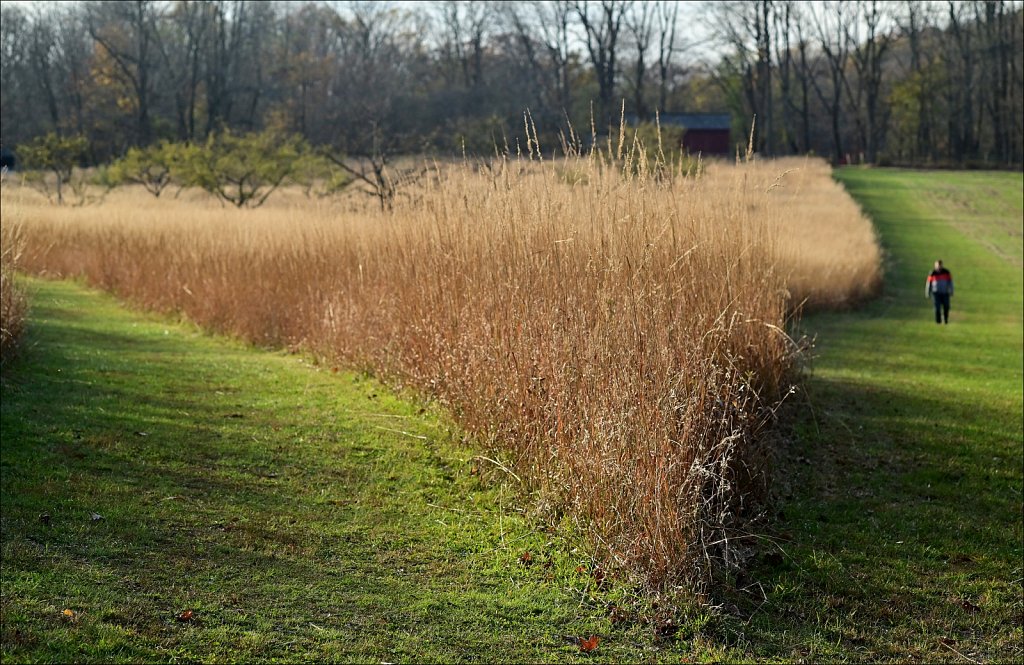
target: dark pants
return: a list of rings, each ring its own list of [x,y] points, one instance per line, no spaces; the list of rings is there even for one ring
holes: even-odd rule
[[[944,322],[948,324],[948,320],[950,305],[950,294],[943,294],[935,293],[932,295],[935,309],[935,320],[937,324]]]

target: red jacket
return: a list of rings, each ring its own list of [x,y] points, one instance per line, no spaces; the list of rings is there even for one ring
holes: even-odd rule
[[[954,286],[950,271],[945,268],[941,268],[936,270],[931,271],[927,279],[926,286],[926,296],[937,295],[953,295]]]

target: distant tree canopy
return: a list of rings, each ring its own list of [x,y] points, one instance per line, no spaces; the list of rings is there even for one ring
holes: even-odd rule
[[[62,137],[52,131],[44,135],[38,136],[21,146],[22,159],[26,167],[36,172],[34,182],[48,198],[54,198],[59,204],[64,202],[65,187],[71,183],[75,166],[82,161],[87,147],[87,139],[82,135]],[[48,177],[51,173],[54,177],[52,194]]]
[[[839,1],[823,3],[769,0],[681,5],[623,0],[522,2],[342,3],[280,3],[237,0],[135,1],[0,5],[0,143],[15,150],[46,134],[86,137],[83,163],[100,164],[163,141],[204,145],[210,136],[238,136],[271,128],[345,155],[361,156],[429,151],[486,153],[514,145],[522,131],[524,109],[530,109],[545,152],[557,147],[570,122],[579,136],[590,137],[592,115],[597,134],[616,124],[621,102],[642,120],[652,121],[656,110],[731,112],[734,143],[743,143],[756,115],[755,146],[763,154],[813,153],[870,162],[1021,164],[1024,141],[1022,8],[1017,1]],[[699,40],[691,26],[704,24],[712,38]]]

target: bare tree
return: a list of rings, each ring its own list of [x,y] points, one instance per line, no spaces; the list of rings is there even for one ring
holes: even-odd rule
[[[908,44],[909,50],[909,69],[908,76],[914,77],[917,82],[915,99],[916,109],[916,128],[914,140],[914,155],[919,156],[927,155],[934,157],[935,145],[932,139],[932,91],[923,82],[928,65],[927,56],[922,44],[923,35],[931,24],[929,5],[921,0],[906,0],[903,4],[903,11],[901,15],[900,29]]]
[[[799,56],[799,64],[797,68],[800,93],[801,148],[805,152],[811,150],[810,127],[810,91],[814,74],[808,55],[810,44],[810,38],[803,31],[804,19],[802,16],[795,21],[796,25],[797,48]]]
[[[949,40],[945,54],[950,74],[946,91],[948,110],[948,134],[953,158],[957,161],[963,161],[967,156],[976,154],[976,140],[974,130],[974,110],[972,101],[975,94],[975,55],[972,32],[966,24],[968,7],[965,3],[952,0],[947,1],[947,14],[949,25],[949,31],[953,39]]]
[[[29,31],[28,52],[29,61],[38,89],[42,96],[52,128],[59,135],[61,131],[54,67],[57,46],[56,23],[56,6],[36,5],[31,9],[32,19]]]
[[[656,13],[656,6],[652,3],[645,2],[632,6],[626,15],[625,24],[631,38],[634,51],[633,73],[631,84],[633,91],[633,104],[635,112],[640,119],[646,119],[649,115],[644,95],[646,78],[648,72],[646,56],[652,44],[654,33],[654,20]]]
[[[461,73],[462,84],[469,89],[478,89],[482,83],[483,61],[483,47],[487,29],[492,17],[492,8],[490,4],[476,0],[461,1],[445,0],[441,9],[443,32],[442,48],[446,58],[456,71]]]
[[[528,3],[508,2],[503,4],[503,12],[513,26],[515,36],[529,69],[533,86],[547,107],[548,113],[541,111],[539,115],[548,121],[557,123],[572,110],[572,84],[570,66],[571,53],[570,44],[570,27],[574,13],[571,3],[564,0],[551,2],[537,1]]]
[[[774,26],[776,34],[775,45],[775,60],[777,64],[778,76],[783,113],[782,118],[782,130],[783,140],[790,152],[797,152],[799,148],[796,142],[796,133],[793,128],[793,121],[797,106],[792,97],[792,84],[794,72],[793,51],[791,41],[793,30],[795,4],[793,0],[780,0],[774,16]]]
[[[610,123],[616,79],[619,39],[626,13],[632,3],[630,0],[602,0],[598,2],[576,1],[573,6],[582,28],[587,52],[594,68],[599,88],[599,123]]]
[[[891,41],[887,26],[888,12],[882,8],[876,0],[857,3],[852,20],[845,22],[844,26],[847,42],[855,46],[851,56],[857,75],[856,111],[858,119],[862,110],[866,119],[858,123],[866,149],[866,160],[870,163],[876,162],[881,134],[886,124],[879,119],[884,58]]]
[[[570,112],[572,102],[572,93],[570,65],[572,54],[570,48],[570,30],[572,7],[568,0],[556,0],[552,2],[534,2],[539,22],[539,33],[543,38],[543,43],[546,50],[557,81],[559,109],[564,113]]]
[[[658,36],[658,49],[657,64],[659,77],[658,100],[658,108],[662,111],[667,110],[668,82],[672,65],[672,61],[677,47],[677,34],[679,3],[675,2],[663,2],[657,4],[656,20]]]
[[[851,19],[849,4],[841,0],[831,3],[823,3],[812,7],[810,12],[818,39],[818,43],[827,65],[830,85],[826,88],[819,82],[818,77],[812,74],[811,79],[814,90],[830,115],[833,150],[833,160],[838,162],[844,157],[841,133],[842,105],[842,95],[846,82],[846,69],[849,58],[850,47],[848,31],[844,29],[845,22]]]
[[[977,7],[984,10],[984,16],[978,16],[978,21],[982,27],[984,65],[980,68],[987,85],[981,86],[985,92],[986,109],[992,128],[992,142],[996,159],[1004,163],[1008,162],[1011,145],[1010,126],[1012,120],[1010,70],[1012,61],[1010,32],[1013,21],[1007,15],[1007,8],[1005,0],[996,0]]]
[[[58,70],[63,86],[66,112],[70,117],[64,121],[75,135],[85,135],[87,130],[87,100],[92,84],[92,73],[90,69],[93,45],[81,12],[72,6],[62,6],[57,18],[58,32]]]
[[[31,122],[33,105],[29,88],[28,37],[31,31],[31,24],[27,11],[21,6],[8,3],[0,5],[0,60],[4,64],[0,69],[0,88],[4,92],[0,97],[2,108],[3,122],[0,126],[3,133],[2,142],[5,146],[9,145],[12,135],[17,138],[20,133],[28,134],[35,128]]]
[[[198,101],[203,50],[207,29],[211,22],[211,4],[178,0],[171,8],[166,18],[166,28],[167,38],[159,40],[158,45],[162,64],[168,74],[170,88],[173,98],[178,140],[190,140],[196,138],[196,109]]]
[[[89,33],[93,39],[113,61],[126,86],[133,94],[136,128],[135,143],[146,146],[153,139],[152,120],[150,113],[156,81],[157,42],[158,36],[157,25],[160,9],[159,3],[150,0],[134,0],[130,2],[106,1],[86,4],[86,17]]]
[[[203,17],[202,58],[203,86],[205,90],[206,114],[203,130],[203,137],[223,126],[234,126],[250,132],[258,129],[261,119],[261,104],[264,98],[266,69],[278,11],[276,3],[239,0],[208,0],[209,6]]]
[[[774,144],[775,139],[772,79],[772,62],[771,29],[773,5],[772,0],[760,0],[757,4],[757,11],[755,15],[754,32],[757,49],[757,81],[759,88],[758,92],[762,111],[763,134],[764,140],[762,144],[768,155],[773,155],[775,151]]]
[[[731,53],[722,60],[727,70],[738,78],[747,107],[756,120],[758,129],[755,133],[756,148],[768,154],[774,154],[772,67],[772,26],[774,9],[772,0],[759,0],[755,2],[729,2],[718,5],[718,38],[731,49]],[[720,77],[720,85],[727,88],[732,84]]]
[[[401,138],[396,129],[389,124],[396,101],[400,95],[412,82],[412,75],[407,65],[406,50],[419,50],[420,44],[413,41],[403,41],[399,38],[408,28],[407,15],[388,6],[372,2],[359,2],[350,4],[350,19],[339,36],[343,43],[340,54],[341,58],[336,74],[337,89],[350,97],[338,110],[343,114],[335,120],[351,127],[344,148],[351,152],[368,155],[374,152],[374,144],[387,153],[393,151]]]

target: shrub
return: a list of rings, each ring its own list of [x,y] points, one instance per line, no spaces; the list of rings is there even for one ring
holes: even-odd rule
[[[26,181],[44,194],[51,203],[55,199],[58,204],[64,204],[65,186],[71,184],[75,168],[84,159],[88,144],[84,136],[61,137],[53,131],[22,146],[19,151],[25,166],[29,171],[26,175]],[[55,184],[50,181],[48,174],[55,175]]]
[[[180,149],[180,159],[177,168],[185,184],[198,186],[221,200],[240,208],[261,206],[274,191],[294,173],[302,157],[308,150],[304,142],[297,136],[284,136],[272,131],[240,135],[225,130],[211,135],[204,144],[185,146]]]
[[[164,141],[142,148],[130,148],[125,156],[110,165],[110,177],[114,183],[129,182],[142,185],[153,197],[159,197],[172,182],[172,174],[181,156],[180,146]]]

